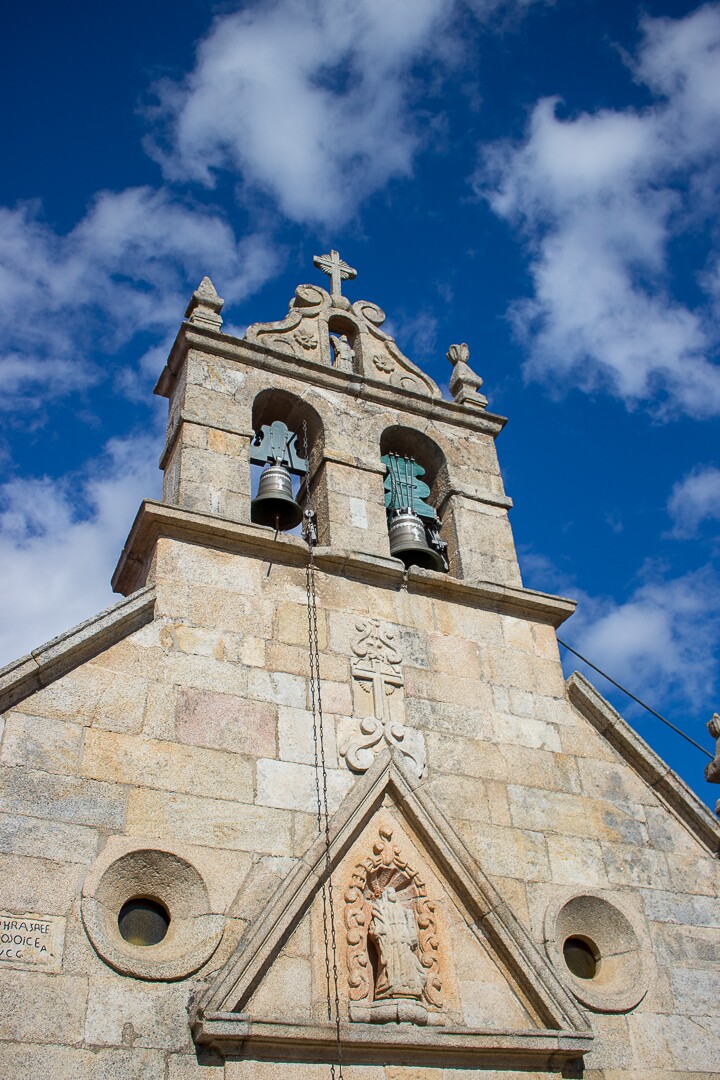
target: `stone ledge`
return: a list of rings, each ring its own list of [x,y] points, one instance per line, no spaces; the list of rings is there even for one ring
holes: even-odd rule
[[[158,502],[146,500],[141,505],[113,576],[112,587],[116,592],[127,593],[142,586],[150,555],[158,539],[166,537],[272,561],[277,564],[301,567],[307,564],[307,547],[301,538],[283,534],[276,536],[271,528],[250,524],[243,524],[211,514],[192,511]],[[468,582],[439,573],[414,567],[406,572],[400,560],[328,547],[317,547],[314,551],[314,561],[318,571],[397,589],[405,586],[408,591],[519,617],[526,617],[558,627],[575,611],[576,601],[527,589],[488,582]]]
[[[391,1064],[395,1054],[399,1063],[414,1065],[472,1067],[482,1061],[484,1068],[503,1065],[514,1068],[556,1068],[567,1062],[576,1060],[591,1049],[594,1034],[555,1030],[502,1031],[490,1029],[423,1027],[408,1023],[383,1025],[358,1023],[341,1023],[340,1030],[343,1058],[346,1063]],[[244,1056],[286,1061],[290,1050],[295,1061],[334,1061],[336,1053],[336,1029],[334,1024],[322,1023],[311,1024],[255,1021],[245,1014],[213,1012],[196,1019],[192,1026],[196,1042],[212,1046],[222,1054],[235,1056],[241,1051]]]
[[[578,710],[611,745],[673,812],[716,857],[720,853],[720,825],[706,806],[675,772],[663,761],[584,676],[575,671],[568,679],[566,684],[570,701]]]
[[[457,484],[453,484],[444,492],[437,508],[441,515],[451,497],[458,496],[472,502],[478,502],[499,507],[506,510],[513,509],[513,499],[506,495],[500,495],[474,488]]]
[[[301,357],[296,357],[226,334],[183,322],[154,391],[159,396],[170,397],[173,384],[190,348],[194,348],[217,355],[235,362],[297,378],[387,407],[439,420],[496,437],[508,421],[505,417],[477,410],[473,405],[463,405],[424,393],[390,386],[384,382],[344,371]]]
[[[3,712],[81,664],[90,659],[152,620],[155,601],[155,587],[149,586],[135,591],[117,603],[0,670],[0,712]]]

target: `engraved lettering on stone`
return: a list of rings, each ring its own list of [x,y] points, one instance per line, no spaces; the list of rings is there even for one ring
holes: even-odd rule
[[[61,971],[65,924],[64,918],[31,914],[19,915],[0,913],[0,964],[28,970],[40,968],[49,971]]]
[[[392,842],[392,828],[383,824],[370,856],[354,868],[351,884],[345,894],[346,949],[351,1020],[370,1022],[390,1022],[407,1021],[422,1024],[436,1024],[445,1022],[437,1011],[442,1005],[442,984],[439,972],[438,944],[434,902],[428,898],[424,881],[402,856],[400,847]]]
[[[417,732],[410,733],[397,714],[404,717],[404,705],[398,692],[404,685],[401,657],[393,643],[393,632],[383,627],[378,620],[368,619],[355,623],[360,635],[352,647],[355,654],[351,667],[353,677],[360,690],[371,697],[371,715],[359,718],[359,731],[352,736],[341,751],[349,768],[356,772],[365,772],[370,766],[377,751],[383,743],[399,749],[413,764],[420,777],[425,769],[425,754],[422,736]],[[393,710],[391,700],[395,694],[397,698],[397,708]]]

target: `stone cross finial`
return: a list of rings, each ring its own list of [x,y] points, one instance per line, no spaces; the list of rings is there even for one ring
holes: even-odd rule
[[[487,398],[478,392],[484,381],[469,367],[469,349],[466,343],[451,345],[447,353],[447,358],[454,368],[449,385],[454,401],[460,404],[470,404],[484,409],[487,405]]]
[[[329,254],[313,257],[313,264],[331,278],[331,295],[334,302],[342,298],[341,287],[341,281],[356,278],[357,271],[341,259],[337,250],[331,249]]]
[[[220,313],[225,301],[219,297],[211,280],[208,276],[204,276],[200,284],[193,294],[184,315],[191,323],[215,330],[220,330],[223,321]]]

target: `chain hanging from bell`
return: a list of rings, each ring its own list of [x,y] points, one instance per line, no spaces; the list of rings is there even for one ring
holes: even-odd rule
[[[390,552],[392,556],[401,559],[407,568],[414,565],[427,569],[443,572],[447,569],[445,562],[440,553],[432,548],[428,543],[425,527],[420,517],[413,510],[403,509],[392,516],[389,525]]]

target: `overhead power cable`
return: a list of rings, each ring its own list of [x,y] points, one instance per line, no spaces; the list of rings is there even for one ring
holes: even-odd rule
[[[641,706],[705,755],[712,760],[714,756],[708,750],[668,720],[601,669],[558,637],[558,643],[579,659]]]

